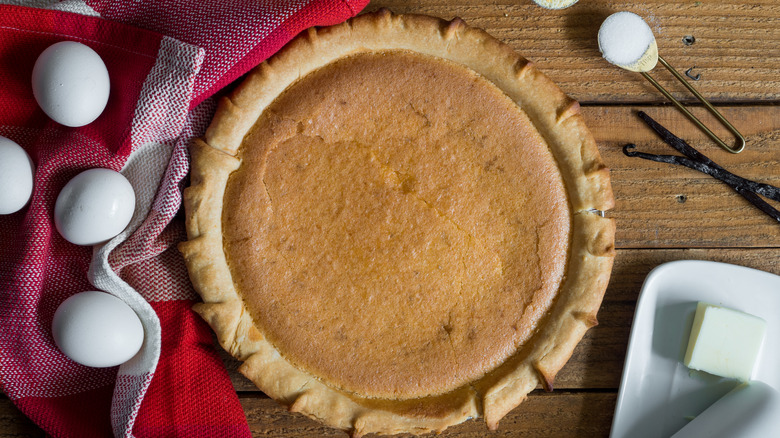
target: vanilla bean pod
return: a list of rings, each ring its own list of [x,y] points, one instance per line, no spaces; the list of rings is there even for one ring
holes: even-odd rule
[[[780,188],[773,186],[748,180],[733,174],[719,166],[715,167],[689,158],[672,155],[659,155],[643,153],[633,150],[636,146],[635,144],[628,144],[624,146],[623,152],[626,156],[643,158],[648,160],[670,164],[681,165],[709,175],[725,183],[733,188],[738,186],[771,199],[780,201]]]
[[[774,200],[780,201],[780,188],[768,184],[760,183],[745,179],[729,172],[689,145],[683,140],[673,134],[642,111],[637,114],[668,144],[686,156],[660,155],[637,152],[635,144],[628,144],[624,146],[623,151],[626,156],[637,157],[653,161],[684,166],[709,175],[725,183],[763,212],[780,222],[780,212],[757,195],[762,195]]]
[[[773,207],[753,192],[748,190],[743,187],[733,187],[735,191],[742,196],[756,207],[780,223],[780,211]]]
[[[698,161],[713,168],[727,172],[736,179],[734,183],[737,181],[742,185],[747,187],[752,191],[774,200],[780,201],[780,188],[767,184],[755,182],[730,173],[714,162],[706,156],[669,131],[645,113],[639,110],[638,116],[644,121],[668,144],[678,151],[690,158]],[[713,176],[711,173],[707,173]]]

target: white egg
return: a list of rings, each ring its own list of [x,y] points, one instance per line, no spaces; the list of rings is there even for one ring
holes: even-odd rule
[[[83,126],[93,122],[103,111],[109,98],[110,83],[107,69],[102,59],[93,49],[81,43],[70,41],[62,41],[47,48],[39,56],[34,66],[32,76],[32,89],[36,100],[43,111],[53,120],[63,125],[71,127]]]
[[[117,172],[109,169],[96,168],[84,171],[69,181],[60,192],[55,204],[54,217],[56,228],[63,237],[70,242],[79,245],[93,245],[107,241],[124,230],[132,218],[135,207],[135,196],[132,186],[124,176]]]
[[[76,362],[91,367],[110,367],[120,365],[134,356],[141,348],[144,338],[143,326],[138,316],[128,305],[118,298],[107,293],[96,291],[87,291],[71,296],[62,303],[55,312],[52,325],[52,335],[57,346],[65,355]]]
[[[12,140],[0,136],[0,214],[9,214],[17,212],[27,204],[32,194],[34,174],[34,164],[24,149]]]

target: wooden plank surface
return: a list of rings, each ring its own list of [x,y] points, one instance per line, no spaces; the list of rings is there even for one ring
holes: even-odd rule
[[[684,259],[712,260],[743,265],[780,275],[780,226],[728,188],[709,177],[684,168],[623,156],[622,146],[634,142],[640,151],[673,154],[635,115],[640,108],[728,170],[745,177],[780,186],[780,26],[780,4],[775,0],[662,0],[632,1],[582,0],[571,8],[559,11],[544,10],[528,0],[422,0],[376,0],[367,7],[368,11],[384,7],[400,13],[423,13],[447,18],[460,17],[501,39],[529,59],[583,105],[582,113],[596,138],[604,161],[611,168],[616,205],[608,214],[617,220],[617,255],[610,283],[599,316],[599,325],[588,332],[556,379],[553,394],[537,390],[501,422],[498,432],[488,432],[482,421],[470,421],[444,432],[443,437],[503,436],[530,437],[597,437],[608,436],[637,296],[646,275],[660,263]],[[631,10],[645,17],[655,33],[661,54],[681,71],[694,66],[702,76],[694,85],[714,102],[721,103],[722,112],[746,135],[749,144],[743,154],[734,155],[721,151],[673,108],[639,75],[620,70],[601,59],[596,40],[597,30],[604,18],[615,11]],[[236,371],[239,362],[222,354],[255,436],[342,436],[346,435],[279,407]],[[5,396],[0,396],[0,438],[45,436],[41,431],[21,414]],[[677,96],[692,100],[667,72],[660,70],[652,73]],[[697,42],[687,46],[681,39],[690,34]],[[700,107],[693,111],[711,122]]]
[[[449,19],[460,16],[471,25],[485,29],[532,61],[573,97],[585,103],[662,102],[663,98],[640,75],[620,70],[601,58],[596,38],[598,29],[605,18],[614,12],[631,11],[644,17],[654,32],[661,56],[682,72],[695,65],[702,76],[695,86],[706,96],[715,102],[777,102],[780,98],[780,76],[777,72],[780,55],[780,27],[776,25],[780,7],[776,0],[737,1],[733,0],[689,0],[609,1],[583,0],[568,9],[555,11],[542,9],[529,0],[432,0],[417,2],[405,0],[379,0],[370,2],[367,11],[385,7],[397,13],[422,13]],[[676,96],[693,101],[683,87],[675,82],[669,73],[659,67],[654,75]],[[681,39],[689,34],[695,37],[695,44],[685,45]]]
[[[501,420],[499,431],[489,431],[482,421],[469,421],[445,430],[439,437],[445,438],[488,437],[537,437],[562,438],[584,436],[595,438],[608,436],[603,432],[609,429],[612,420],[602,413],[614,411],[616,397],[614,393],[589,392],[563,392],[553,395],[539,391],[534,391],[523,404]],[[346,433],[330,428],[323,427],[300,414],[288,412],[269,399],[247,398],[242,397],[241,401],[252,429],[253,436],[273,436],[282,437],[293,436],[303,438],[328,437],[346,437]],[[397,435],[397,437],[410,437],[413,435]]]
[[[599,325],[590,330],[556,378],[554,391],[548,395],[539,389],[533,393],[529,400],[513,411],[502,421],[500,431],[489,436],[538,436],[587,437],[606,436],[612,417],[637,296],[645,277],[652,269],[665,262],[688,259],[717,261],[738,264],[780,275],[780,251],[774,248],[708,248],[704,249],[618,249],[610,284],[598,316]],[[247,413],[248,421],[257,435],[284,436],[347,436],[341,432],[323,426],[298,414],[290,414],[256,389],[253,384],[236,371],[239,362],[219,350]],[[0,398],[0,438],[42,436],[40,431],[15,408],[7,398]],[[469,422],[445,432],[442,437],[488,436],[482,420]],[[545,431],[546,423],[555,424],[554,433]]]
[[[502,420],[500,429],[496,432],[488,431],[483,422],[469,421],[449,429],[439,436],[443,438],[490,437],[539,437],[562,438],[584,436],[595,438],[604,436],[610,426],[611,418],[602,414],[614,410],[616,396],[613,392],[603,393],[560,392],[552,395],[539,391],[534,391],[523,405],[509,414]],[[269,398],[241,394],[240,401],[246,414],[253,436],[314,438],[323,437],[346,437],[347,433],[324,426],[297,413],[291,413]],[[6,399],[0,399],[0,436],[11,438],[36,438],[45,436]],[[401,437],[410,435],[397,435]]]
[[[617,220],[617,247],[622,248],[750,247],[777,247],[780,243],[780,225],[757,209],[726,185],[707,175],[683,167],[624,156],[621,148],[628,143],[635,143],[638,150],[655,154],[681,155],[664,143],[634,113],[642,109],[670,130],[726,169],[745,178],[780,186],[780,106],[724,107],[720,111],[739,128],[747,140],[747,148],[741,153],[735,155],[722,150],[673,107],[609,107],[583,107],[583,113],[598,143],[602,157],[611,171],[616,207],[608,214]],[[702,107],[692,111],[703,120],[710,121]]]
[[[29,419],[22,414],[6,396],[0,396],[0,437],[7,438],[31,438],[46,437],[45,433],[41,430]]]

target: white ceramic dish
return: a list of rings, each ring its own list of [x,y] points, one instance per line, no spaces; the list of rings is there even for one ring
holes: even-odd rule
[[[780,276],[740,266],[706,261],[678,261],[664,264],[654,269],[646,278],[638,299],[611,432],[611,438],[668,438],[688,423],[691,418],[699,414],[735,387],[739,382],[689,370],[682,362],[689,336],[697,302],[703,301],[728,307],[758,316],[767,321],[767,335],[752,377],[780,390],[780,280]]]

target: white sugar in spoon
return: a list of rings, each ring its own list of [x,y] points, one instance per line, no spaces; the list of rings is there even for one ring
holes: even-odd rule
[[[692,121],[720,146],[729,152],[738,153],[744,149],[746,143],[744,138],[734,126],[730,123],[672,67],[658,54],[657,44],[652,31],[645,21],[639,15],[625,11],[612,14],[602,23],[598,33],[598,42],[600,51],[608,62],[627,70],[640,73],[656,88]],[[732,148],[725,143],[688,110],[652,77],[647,73],[656,66],[659,61],[668,70],[735,136],[737,140],[736,147]]]
[[[618,12],[611,15],[603,22],[598,33],[598,42],[600,50],[607,61],[624,69],[635,72],[648,72],[656,66],[659,57],[656,41],[652,31],[645,21],[639,16],[631,12]]]

